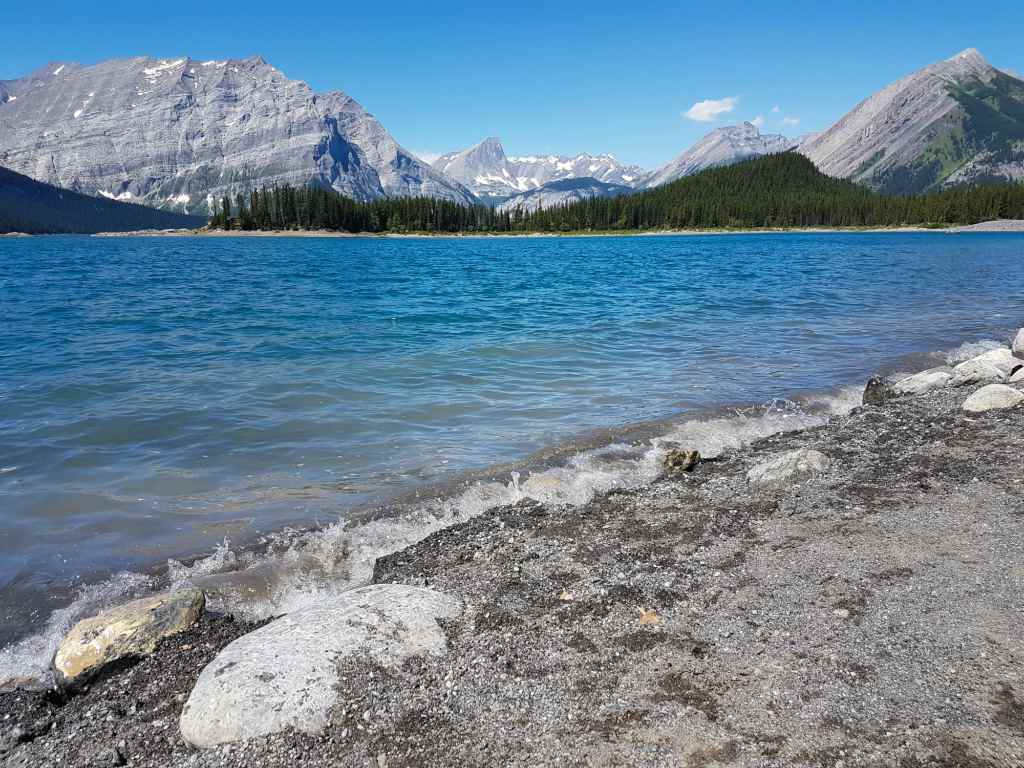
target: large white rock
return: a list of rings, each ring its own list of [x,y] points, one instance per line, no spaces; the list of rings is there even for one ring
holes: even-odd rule
[[[380,664],[392,666],[415,654],[442,655],[446,650],[446,637],[437,619],[457,617],[463,609],[460,600],[429,589],[400,585],[368,585],[289,614],[231,643],[202,671],[179,719],[182,736],[192,744],[203,748],[292,729],[317,734],[327,726],[329,710],[336,700],[336,658],[363,651]]]
[[[954,368],[950,384],[955,387],[976,384],[1001,383],[1006,381],[1007,377],[1006,373],[989,361],[976,357],[959,364]]]
[[[205,605],[204,593],[198,590],[185,590],[177,592],[164,593],[123,604],[78,622],[63,639],[55,654],[54,667],[63,682],[75,681],[117,660],[151,653],[160,639],[182,631],[190,626],[202,615]]]
[[[1014,354],[1023,358],[1024,358],[1024,328],[1021,328],[1017,333],[1012,344],[1012,350]]]
[[[1015,372],[1024,366],[1024,360],[1017,357],[1008,348],[997,348],[984,353],[971,359],[981,361],[988,362],[1008,376]]]
[[[784,481],[802,479],[826,470],[831,463],[829,458],[819,451],[807,449],[796,449],[781,454],[756,466],[747,472],[747,478],[750,483],[757,485],[775,485]]]
[[[1024,394],[1011,387],[1001,384],[992,384],[981,388],[968,397],[962,406],[963,410],[970,413],[979,413],[991,410],[1011,408],[1024,403]]]
[[[939,367],[920,372],[901,379],[892,386],[892,390],[899,395],[920,395],[948,385],[952,377],[951,370],[947,367]]]
[[[1017,383],[1024,382],[1024,367],[1015,373],[1011,377],[1009,381],[1012,383]]]

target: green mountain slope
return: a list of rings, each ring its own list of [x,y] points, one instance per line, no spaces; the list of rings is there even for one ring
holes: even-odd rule
[[[0,232],[24,232],[34,234],[77,233],[85,234],[106,231],[130,231],[146,229],[168,229],[197,227],[206,224],[205,218],[182,215],[137,205],[84,195],[39,182],[0,166]]]

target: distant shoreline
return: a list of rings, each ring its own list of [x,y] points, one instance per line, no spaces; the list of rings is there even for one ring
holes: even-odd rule
[[[693,236],[717,235],[817,233],[902,233],[925,232],[963,233],[972,232],[1024,232],[1024,220],[1002,220],[962,226],[936,227],[906,226],[902,227],[826,228],[818,227],[739,229],[626,230],[555,232],[487,232],[473,233],[441,232],[393,233],[354,233],[325,230],[230,230],[147,230],[127,232],[111,232],[95,233],[92,237],[259,237],[342,238],[466,238],[474,239],[499,238],[550,237]]]

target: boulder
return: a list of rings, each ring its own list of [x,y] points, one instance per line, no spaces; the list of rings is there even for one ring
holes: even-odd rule
[[[1001,384],[991,384],[981,388],[968,397],[962,405],[963,410],[970,413],[980,413],[992,410],[1012,408],[1024,403],[1024,394],[1011,387]]]
[[[678,474],[691,471],[700,463],[701,457],[699,451],[674,448],[668,451],[663,460],[663,464],[667,474]]]
[[[955,387],[977,384],[1001,383],[1006,381],[1007,376],[1004,372],[989,361],[978,358],[973,358],[958,365],[954,368],[950,384]]]
[[[1024,360],[1017,357],[1007,348],[998,348],[982,354],[971,359],[981,361],[988,362],[1008,376],[1014,373],[1018,370],[1024,367]]]
[[[920,372],[901,379],[892,386],[892,391],[897,395],[920,395],[947,386],[952,378],[952,369],[944,366]]]
[[[396,666],[408,657],[421,654],[442,655],[446,652],[446,637],[437,619],[457,618],[463,609],[459,600],[435,591],[406,585],[381,584],[361,587],[286,615],[229,644],[202,671],[179,719],[181,734],[191,744],[202,748],[279,732],[289,728],[308,733],[321,733],[328,724],[328,712],[337,699],[336,659],[344,654],[364,653],[381,665]]]
[[[1021,328],[1017,333],[1012,344],[1012,351],[1014,355],[1024,358],[1024,328]]]
[[[152,652],[159,640],[187,629],[203,614],[206,599],[200,590],[184,590],[175,592],[164,593],[127,603],[78,622],[69,632],[58,647],[53,664],[62,682],[70,683],[82,680],[111,662],[121,659],[146,655]]]
[[[765,486],[776,485],[786,481],[804,479],[827,469],[830,465],[830,459],[819,451],[807,449],[797,449],[783,453],[752,468],[747,474],[748,481],[752,484]]]
[[[1009,381],[1012,383],[1019,383],[1024,382],[1024,367],[1016,372],[1012,375]]]

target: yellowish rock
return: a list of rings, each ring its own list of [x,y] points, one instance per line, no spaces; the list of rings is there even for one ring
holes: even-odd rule
[[[110,663],[123,658],[146,655],[154,650],[159,640],[187,629],[203,614],[206,598],[201,590],[183,590],[140,599],[105,611],[94,617],[82,620],[73,627],[61,643],[54,659],[54,667],[65,682],[71,682]]]

